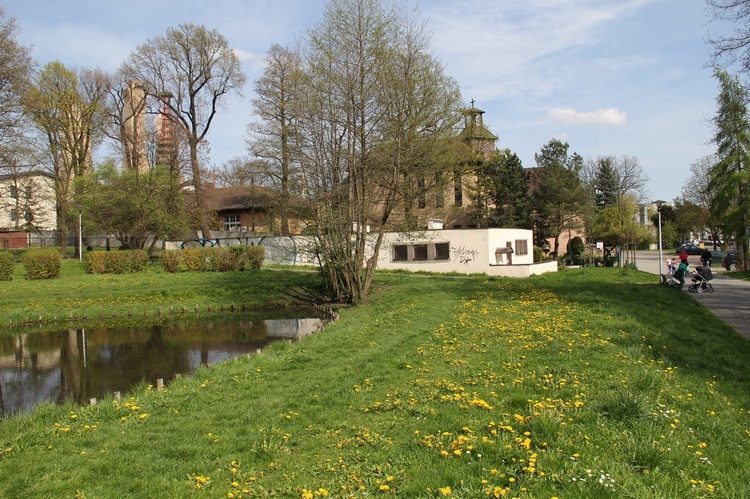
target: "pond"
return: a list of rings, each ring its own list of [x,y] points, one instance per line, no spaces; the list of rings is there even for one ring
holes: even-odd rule
[[[42,402],[62,403],[68,401],[86,405],[93,398],[101,399],[116,392],[126,392],[144,381],[155,386],[158,378],[167,383],[178,375],[189,375],[199,367],[257,351],[272,341],[298,339],[321,329],[325,321],[317,317],[260,319],[247,317],[225,316],[209,320],[189,321],[163,325],[108,327],[104,326],[0,336],[0,416],[28,412]]]

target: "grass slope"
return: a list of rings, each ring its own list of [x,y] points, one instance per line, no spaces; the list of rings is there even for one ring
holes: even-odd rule
[[[8,419],[0,423],[0,495],[7,497],[418,497],[621,498],[750,497],[746,470],[750,455],[750,344],[683,293],[654,284],[652,275],[611,269],[587,269],[517,280],[477,277],[438,277],[380,274],[370,304],[342,311],[340,322],[295,344],[277,343],[260,354],[215,365],[157,391],[144,386],[118,404],[111,400],[89,407],[42,407],[30,415]]]

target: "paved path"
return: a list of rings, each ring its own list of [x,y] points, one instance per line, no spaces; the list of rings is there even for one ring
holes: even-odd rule
[[[724,270],[720,262],[712,262],[712,268],[715,277],[711,282],[715,290],[713,293],[689,293],[689,295],[705,306],[718,317],[731,326],[744,337],[750,340],[750,282],[731,278],[723,275]],[[636,253],[637,265],[640,270],[658,275],[660,271],[658,263],[658,251],[644,251]],[[700,265],[700,260],[698,256],[690,256],[689,261],[690,269],[694,270],[696,266]],[[673,253],[663,252],[663,260],[661,266],[661,272],[666,272],[664,262],[668,256],[675,257]],[[689,279],[686,279],[686,284],[683,290],[687,293]]]

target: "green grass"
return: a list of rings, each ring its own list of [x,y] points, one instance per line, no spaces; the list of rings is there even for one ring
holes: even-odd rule
[[[750,281],[750,272],[740,271],[727,271],[725,274],[733,278],[749,281]]]
[[[577,269],[523,280],[379,274],[371,301],[363,306],[342,310],[339,322],[297,343],[276,343],[260,354],[218,364],[170,384],[164,392],[142,386],[118,404],[109,399],[93,407],[43,406],[33,413],[0,422],[0,497],[416,497],[623,498],[750,497],[746,471],[750,456],[750,344],[687,295],[656,284],[652,275],[615,269]],[[305,275],[277,270],[279,280],[306,279]],[[264,273],[257,274],[265,285],[273,285]]]
[[[23,324],[29,321],[54,326],[56,322],[65,322],[70,318],[95,320],[101,317],[110,319],[114,313],[122,320],[140,318],[143,323],[144,313],[154,321],[160,311],[167,318],[171,309],[176,316],[184,310],[194,312],[196,308],[203,313],[210,307],[213,312],[225,307],[293,306],[299,302],[321,301],[321,285],[317,272],[295,273],[266,269],[256,271],[217,273],[166,273],[157,265],[153,265],[143,272],[131,274],[85,274],[83,267],[77,260],[63,260],[60,278],[47,280],[25,280],[21,264],[16,267],[13,281],[0,282],[0,327]]]

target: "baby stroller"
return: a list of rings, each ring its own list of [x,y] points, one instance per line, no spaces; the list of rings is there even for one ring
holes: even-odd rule
[[[680,283],[672,274],[661,274],[661,283],[669,287],[679,287]]]
[[[712,271],[709,267],[697,266],[695,272],[691,273],[692,278],[692,282],[688,289],[691,292],[695,292],[700,293],[704,291],[713,292],[714,290],[709,281],[713,279]]]

